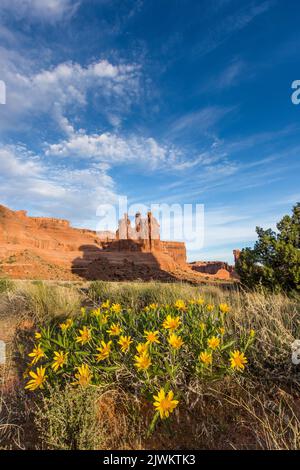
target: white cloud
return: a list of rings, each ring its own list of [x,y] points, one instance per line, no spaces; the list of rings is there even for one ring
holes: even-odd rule
[[[139,135],[131,135],[127,136],[115,133],[106,132],[97,134],[88,134],[82,129],[76,132],[66,119],[62,119],[68,138],[53,144],[47,144],[45,152],[47,156],[52,156],[70,159],[73,161],[78,160],[99,162],[107,164],[110,167],[127,164],[133,164],[140,167],[143,166],[152,171],[159,169],[172,172],[189,170],[202,163],[202,156],[192,157],[179,148],[167,143],[160,143],[152,137],[147,137]],[[206,169],[210,173],[210,166]]]
[[[73,15],[77,9],[81,1],[65,0],[1,0],[0,11],[6,12],[12,14],[19,19],[26,17],[26,19],[35,20],[40,20],[50,22],[60,20],[67,16],[69,17]]]
[[[1,177],[6,178],[33,177],[37,177],[41,172],[41,168],[38,162],[35,161],[31,154],[22,148],[20,148],[9,146],[0,148],[0,167],[1,171],[0,173]],[[19,157],[17,154],[18,149],[23,154],[23,158]]]
[[[179,154],[176,150],[169,146],[160,144],[153,138],[148,138],[140,136],[133,136],[125,137],[117,134],[109,133],[94,134],[90,135],[81,130],[81,131],[69,134],[68,139],[49,145],[46,151],[46,156],[54,156],[72,159],[89,160],[105,163],[111,166],[132,163],[144,165],[151,169],[160,168],[165,166],[171,163],[179,166],[175,167],[180,169],[181,163],[178,159]]]
[[[0,199],[2,203],[23,209],[33,208],[36,214],[65,218],[69,218],[80,225],[88,225],[87,221],[95,219],[97,206],[102,203],[114,201],[116,197],[113,180],[107,173],[107,168],[102,165],[91,165],[82,169],[78,169],[68,166],[47,164],[42,157],[34,155],[22,146],[1,146],[0,151]]]
[[[86,106],[88,101],[87,95],[89,91],[93,90],[95,102],[102,102],[99,112],[102,116],[111,115],[114,110],[119,116],[128,109],[133,101],[138,99],[139,91],[140,67],[134,64],[119,64],[115,65],[105,60],[101,60],[91,63],[84,67],[77,63],[69,62],[61,63],[54,67],[31,72],[36,68],[36,64],[24,59],[20,54],[2,48],[0,56],[1,78],[6,84],[7,92],[7,103],[5,107],[0,109],[0,121],[2,130],[19,128],[26,125],[26,116],[35,117],[44,115],[55,119],[62,126],[62,130],[66,130],[63,117],[66,113]]]

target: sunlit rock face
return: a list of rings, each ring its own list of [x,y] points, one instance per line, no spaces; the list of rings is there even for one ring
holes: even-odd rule
[[[175,271],[180,266],[187,267],[185,243],[160,241],[160,226],[150,212],[144,217],[137,212],[132,226],[127,214],[120,220],[117,232],[109,231],[97,232],[92,230],[73,228],[67,220],[41,217],[29,217],[24,209],[16,212],[0,205],[0,265],[3,275],[13,278],[30,279],[67,279],[72,280],[81,277],[91,279],[126,279],[126,274],[132,269],[138,278],[155,278],[165,272]]]

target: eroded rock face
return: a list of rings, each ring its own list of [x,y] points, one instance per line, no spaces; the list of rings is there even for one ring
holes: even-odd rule
[[[223,273],[225,270],[228,274],[232,273],[233,269],[234,268],[227,263],[222,261],[196,261],[198,262],[194,262],[190,263],[191,266],[193,270],[200,272],[214,275],[218,273],[221,269]]]
[[[158,226],[149,213],[146,219],[142,219],[138,214],[136,218],[136,227],[132,228],[133,238],[126,238],[120,239],[119,235],[109,231],[98,233],[92,230],[72,228],[67,220],[48,218],[29,217],[25,211],[13,211],[0,205],[0,274],[14,278],[69,279],[101,277],[100,267],[106,265],[110,271],[109,276],[105,268],[105,278],[119,278],[118,274],[110,275],[119,270],[124,274],[124,263],[129,256],[134,266],[134,272],[143,278],[143,268],[147,274],[147,278],[151,277],[151,269],[154,279],[158,271],[166,271],[175,270],[179,264],[186,264],[186,251],[183,243],[160,242],[159,237],[152,240],[152,236]],[[99,263],[99,270],[95,267]],[[148,257],[143,255],[147,253]]]
[[[24,277],[27,277],[26,270],[32,271],[29,265],[37,263],[33,257],[39,257],[46,263],[52,263],[61,268],[66,268],[70,270],[73,259],[80,255],[80,248],[83,244],[100,248],[102,243],[97,237],[96,232],[85,230],[75,229],[71,227],[68,221],[59,219],[49,218],[42,218],[28,217],[25,211],[12,211],[4,206],[0,206],[0,257],[1,263],[0,267],[12,277],[19,276],[21,268],[20,264],[24,266]]]
[[[153,279],[160,280],[173,280],[178,279],[197,283],[207,279],[221,278],[225,280],[231,278],[231,274],[226,263],[218,262],[216,266],[209,266],[209,268],[192,270],[190,265],[186,262],[186,251],[185,244],[181,242],[165,241],[160,240],[159,233],[159,225],[150,212],[144,219],[137,213],[133,227],[128,222],[127,215],[120,221],[118,231],[114,233],[108,231],[99,233],[92,230],[73,228],[67,220],[38,217],[29,217],[25,211],[13,211],[0,205],[0,276],[6,276],[17,279],[70,280],[86,279],[121,280],[132,280],[136,279],[147,280]]]

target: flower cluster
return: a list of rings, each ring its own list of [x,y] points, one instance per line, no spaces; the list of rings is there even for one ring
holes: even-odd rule
[[[172,305],[164,305],[150,304],[140,312],[134,312],[116,303],[105,302],[95,308],[82,308],[80,314],[44,328],[35,333],[35,343],[32,350],[28,355],[30,361],[27,376],[31,378],[24,384],[27,390],[45,389],[46,384],[67,383],[82,387],[116,381],[120,370],[127,371],[128,376],[134,377],[133,383],[148,396],[153,396],[153,405],[156,412],[155,416],[164,419],[177,407],[179,400],[175,399],[174,390],[178,399],[181,394],[185,377],[191,378],[196,377],[205,380],[243,371],[248,363],[246,352],[254,341],[255,331],[244,332],[238,337],[231,332],[227,319],[230,314],[230,307],[224,303],[217,306],[206,302],[202,297],[187,302],[179,299]]]

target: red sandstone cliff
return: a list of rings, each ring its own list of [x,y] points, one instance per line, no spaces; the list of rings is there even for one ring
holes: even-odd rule
[[[161,274],[176,270],[178,264],[185,264],[186,253],[184,245],[179,243],[170,244],[156,240],[153,247],[149,247],[146,241],[133,242],[129,240],[104,240],[91,230],[72,228],[67,220],[44,218],[28,217],[26,211],[13,211],[0,204],[0,275],[7,275],[13,278],[71,279],[82,277],[89,279],[98,278],[113,279],[126,278],[126,270],[128,275],[132,272],[129,278],[138,277],[143,278],[145,273],[146,278],[157,277]]]
[[[155,240],[124,240],[108,239],[108,233],[103,237],[91,230],[72,228],[67,220],[48,218],[29,217],[25,211],[13,211],[0,204],[0,276],[8,276],[12,278],[29,279],[56,279],[67,280],[84,279],[125,280],[142,279],[147,280],[154,279],[167,280],[182,279],[197,282],[207,278],[216,277],[209,273],[201,274],[192,271],[186,262],[186,252],[184,243]],[[224,279],[225,275],[219,276]]]

